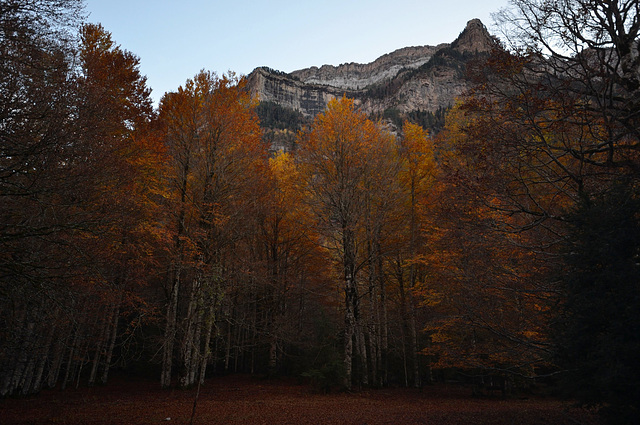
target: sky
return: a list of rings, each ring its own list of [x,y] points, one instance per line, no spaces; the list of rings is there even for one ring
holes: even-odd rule
[[[352,62],[369,63],[386,53],[408,46],[434,45],[453,42],[469,20],[479,17],[492,34],[498,34],[493,27],[492,14],[507,6],[509,0],[313,0],[223,0],[86,0],[85,12],[89,22],[102,24],[119,46],[139,56],[141,62],[140,69],[152,91],[156,104],[165,92],[175,90],[203,69],[214,71],[220,75],[229,71],[245,76],[260,65],[286,72],[325,64],[336,65]]]

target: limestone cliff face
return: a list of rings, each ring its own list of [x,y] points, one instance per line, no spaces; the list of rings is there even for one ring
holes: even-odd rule
[[[301,112],[304,116],[311,117],[324,110],[330,100],[345,95],[353,99],[363,113],[380,115],[391,109],[403,113],[414,111],[434,111],[452,106],[456,98],[469,87],[469,83],[464,77],[464,66],[469,59],[488,52],[495,47],[495,42],[482,23],[476,19],[468,22],[467,26],[453,43],[434,46],[408,47],[387,54],[368,64],[349,63],[338,66],[327,65],[300,70],[287,74],[266,68],[257,68],[248,77],[250,90],[260,101],[269,102]]]
[[[253,95],[257,96],[261,102],[273,102],[281,106],[301,112],[304,116],[314,116],[318,113],[323,111],[330,100],[336,97],[342,96],[343,91],[327,86],[314,85],[304,83],[288,75],[265,68],[257,68],[248,77],[248,85]]]
[[[395,77],[403,69],[416,69],[428,62],[439,47],[422,46],[420,47],[407,47],[382,56],[373,62],[368,64],[349,63],[338,66],[324,65],[320,68],[314,67],[292,72],[291,75],[304,83],[327,86],[349,90],[359,90]]]

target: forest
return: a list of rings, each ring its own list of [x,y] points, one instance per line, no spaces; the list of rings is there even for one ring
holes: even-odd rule
[[[306,378],[324,390],[424,386],[438,382],[465,381],[481,394],[499,385],[504,392],[519,392],[543,384],[600,411],[611,423],[636,423],[640,418],[640,185],[640,4],[635,0],[516,0],[496,17],[504,31],[503,43],[484,62],[471,62],[465,71],[475,84],[450,110],[436,113],[443,123],[436,134],[408,120],[396,128],[362,114],[350,98],[335,99],[312,122],[301,124],[297,116],[251,98],[244,76],[202,70],[154,106],[137,56],[120,46],[100,24],[85,22],[82,0],[0,0],[0,398],[36,394],[45,389],[104,385],[115,372],[152,379],[162,388],[197,388],[209,377],[238,373]],[[274,124],[296,122],[295,150],[271,152],[257,112]]]

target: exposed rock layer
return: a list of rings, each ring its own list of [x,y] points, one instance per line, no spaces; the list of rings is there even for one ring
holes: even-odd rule
[[[266,68],[257,68],[248,77],[250,90],[261,101],[271,101],[283,107],[298,111],[306,116],[311,117],[324,110],[329,100],[345,95],[354,99],[361,110],[369,114],[380,114],[391,109],[404,113],[415,111],[434,111],[452,106],[455,99],[470,86],[464,75],[464,63],[475,55],[489,52],[496,44],[480,20],[475,19],[469,21],[465,29],[453,43],[434,46],[408,47],[387,54],[368,64],[349,63],[338,66],[327,65],[300,70],[287,74]]]

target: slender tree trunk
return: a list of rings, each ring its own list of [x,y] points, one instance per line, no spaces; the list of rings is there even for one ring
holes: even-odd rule
[[[45,343],[40,354],[40,357],[34,379],[33,388],[33,392],[39,392],[42,387],[44,371],[50,354],[53,343],[55,333],[55,327],[53,326],[48,329],[47,338]]]
[[[356,335],[358,324],[358,297],[356,275],[356,267],[355,242],[353,232],[345,225],[343,228],[343,259],[345,286],[345,329],[344,352],[345,380],[345,387],[350,391],[352,382],[353,344],[353,340]]]
[[[113,313],[115,309],[115,305],[110,307],[108,317],[105,318],[102,325],[102,330],[99,338],[96,344],[90,373],[88,381],[88,386],[93,386],[96,381],[98,369],[100,361],[104,354],[109,337],[110,332],[111,318]]]
[[[386,298],[386,287],[384,278],[381,272],[379,277],[380,281],[380,301],[382,308],[381,335],[380,357],[379,362],[382,368],[381,377],[380,376],[382,386],[386,386],[388,383],[388,312]],[[379,269],[382,270],[382,259],[380,259]]]
[[[171,288],[167,306],[165,330],[163,344],[163,354],[161,376],[161,384],[162,388],[167,388],[171,386],[171,382],[173,365],[173,354],[176,337],[177,329],[178,300],[180,292],[182,267],[184,262],[183,243],[182,238],[185,232],[185,222],[187,203],[187,193],[190,169],[191,151],[187,149],[185,162],[182,165],[180,187],[180,210],[177,218],[175,240],[174,244],[175,250],[175,257],[172,270],[170,270],[169,279],[171,279]]]
[[[412,176],[411,183],[411,207],[410,230],[410,255],[412,262],[410,266],[409,289],[408,294],[409,312],[409,316],[408,320],[409,324],[410,352],[411,351],[413,370],[413,385],[418,389],[421,385],[421,381],[418,357],[418,349],[416,323],[416,318],[415,303],[413,297],[413,293],[417,280],[417,266],[413,261],[417,255],[417,238],[419,230],[417,225],[416,196],[416,186],[415,177]]]
[[[18,319],[16,323],[20,324],[19,328],[16,333],[16,337],[12,339],[12,345],[7,350],[7,360],[4,364],[4,378],[0,392],[2,396],[10,395],[15,391],[21,376],[23,365],[26,350],[24,346],[27,335],[28,334],[29,326],[24,326],[26,319],[26,312],[19,321]]]
[[[411,286],[407,292],[407,297],[406,301],[408,305],[407,317],[409,336],[408,334],[412,362],[413,378],[413,386],[418,389],[421,385],[421,381],[418,357],[417,331],[416,326],[416,315],[415,304],[413,298],[413,288],[415,287],[416,279],[416,273],[415,264],[410,265],[410,284]]]
[[[369,386],[369,381],[368,377],[369,373],[368,363],[368,359],[366,347],[366,341],[364,329],[364,324],[358,324],[356,332],[356,340],[358,344],[358,353],[360,361],[361,367],[361,375],[360,379],[361,383],[365,386]]]
[[[205,332],[204,353],[201,359],[200,372],[199,378],[201,385],[204,381],[206,374],[207,365],[211,356],[210,343],[213,332],[215,320],[215,304],[212,302],[209,308],[208,312],[205,317]]]
[[[411,296],[409,300],[410,306],[409,311],[410,315],[409,320],[409,333],[410,347],[412,359],[413,371],[413,386],[418,389],[421,385],[421,379],[419,363],[419,357],[417,339],[416,318],[415,311],[415,307]]]
[[[19,354],[17,358],[17,363],[13,373],[12,386],[10,393],[20,389],[24,382],[24,379],[27,373],[31,358],[31,352],[33,344],[32,340],[35,336],[35,322],[30,321],[26,326],[26,330],[23,337],[20,345]]]
[[[405,386],[409,387],[407,351],[407,345],[409,337],[409,323],[407,301],[407,297],[403,273],[403,269],[401,261],[397,259],[396,264],[396,273],[398,284],[400,299],[400,305],[402,325],[401,327],[402,331],[402,340],[403,366],[405,378]]]
[[[224,371],[228,371],[230,366],[231,348],[232,340],[231,323],[229,319],[227,319],[227,334],[225,352],[225,356]]]
[[[342,232],[343,265],[344,269],[345,295],[345,316],[344,349],[345,383],[345,388],[351,390],[352,376],[353,354],[353,341],[358,331],[358,288],[356,278],[356,257],[355,236],[349,228],[347,223],[343,223]],[[356,351],[360,351],[359,341],[356,339]]]
[[[191,364],[189,375],[189,385],[195,384],[198,376],[198,372],[200,369],[201,359],[203,355],[202,353],[206,351],[208,347],[201,347],[202,326],[205,314],[204,311],[204,307],[200,306],[199,305],[197,315],[198,319],[195,325],[195,330],[193,340],[193,344]]]
[[[54,388],[58,381],[64,358],[64,354],[65,342],[69,340],[71,335],[71,331],[69,325],[66,329],[61,329],[57,339],[55,345],[53,356],[47,378],[47,384],[48,388]],[[64,335],[66,332],[66,336]]]
[[[69,346],[67,362],[66,366],[65,373],[61,387],[64,390],[68,384],[73,378],[72,369],[74,365],[74,359],[77,354],[77,349],[79,341],[79,335],[80,333],[76,326],[73,332],[73,341]]]
[[[277,368],[277,339],[275,334],[272,329],[269,339],[269,362],[268,367],[269,375],[272,376],[276,374]]]
[[[190,379],[191,366],[194,350],[194,334],[195,322],[198,316],[197,312],[198,282],[198,277],[192,282],[186,316],[183,321],[183,333],[180,351],[180,355],[182,362],[182,369],[180,374],[179,381],[181,387],[187,387],[191,384]]]
[[[345,313],[344,350],[344,367],[345,373],[344,386],[349,390],[351,389],[352,369],[353,345],[353,340],[355,323],[355,319],[352,308],[347,303],[347,309]]]
[[[40,339],[34,323],[34,330],[32,330],[26,342],[26,353],[24,370],[17,386],[23,395],[26,395],[30,393],[31,386],[35,370],[38,350],[37,346]]]
[[[369,347],[371,367],[371,376],[373,385],[379,386],[378,377],[380,342],[380,306],[378,298],[377,284],[379,279],[378,276],[381,271],[378,268],[379,246],[376,235],[370,243],[369,264],[369,302],[370,308],[369,313]]]
[[[111,331],[110,337],[109,344],[106,351],[104,364],[103,367],[103,372],[101,378],[101,384],[106,385],[112,361],[115,346],[118,334],[118,329],[120,316],[120,312],[124,294],[121,290],[118,299],[117,304],[116,304],[112,318]]]
[[[175,277],[174,278],[170,294],[170,298],[167,306],[163,353],[161,380],[161,385],[163,388],[167,388],[171,386],[173,355],[174,345],[176,334],[178,297],[180,284],[180,265],[176,265]]]
[[[373,321],[369,326],[369,338],[368,340],[369,352],[371,381],[373,386],[378,386],[378,346],[379,336],[377,331],[377,327]]]

